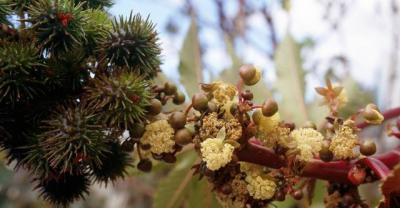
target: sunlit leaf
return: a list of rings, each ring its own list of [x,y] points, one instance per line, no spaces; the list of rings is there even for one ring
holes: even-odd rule
[[[193,171],[191,171],[191,168],[195,162],[197,157],[196,153],[192,151],[188,152],[179,156],[176,165],[165,178],[161,180],[159,184],[156,192],[154,198],[154,208],[172,208],[179,207],[183,202],[189,185],[193,177]]]
[[[180,81],[185,88],[189,96],[190,97],[199,90],[199,82],[202,82],[202,75],[201,60],[200,47],[198,37],[197,25],[196,20],[192,18],[191,24],[187,33],[182,47],[180,53],[180,63],[179,65]]]
[[[300,124],[307,120],[308,120],[307,110],[304,99],[304,90],[305,86],[304,79],[304,71],[302,67],[302,61],[300,55],[300,48],[291,35],[287,34],[278,47],[275,56],[275,65],[277,73],[277,80],[275,85],[280,96],[282,100],[279,100],[280,112],[285,120],[289,120],[294,122]]]

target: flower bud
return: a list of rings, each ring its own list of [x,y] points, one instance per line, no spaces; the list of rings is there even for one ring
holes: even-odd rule
[[[261,79],[261,71],[252,65],[245,65],[241,67],[239,71],[240,76],[245,84],[249,86],[254,85]]]
[[[171,114],[168,121],[173,128],[176,129],[180,129],[184,127],[186,123],[186,115],[182,112],[178,111]]]
[[[292,195],[295,200],[299,200],[303,198],[303,194],[302,190],[298,190],[294,191]]]
[[[252,100],[254,97],[253,93],[251,91],[247,90],[243,92],[241,96],[246,100]]]
[[[146,159],[142,159],[142,161],[141,159],[137,166],[138,169],[144,172],[150,172],[152,168],[152,162],[150,160]]]
[[[360,153],[366,156],[370,156],[374,154],[375,154],[376,150],[376,145],[373,141],[369,140],[365,141],[360,145]]]
[[[278,106],[275,100],[271,99],[269,99],[265,101],[262,106],[262,114],[267,117],[270,117],[274,115],[278,110]]]
[[[183,94],[184,93],[179,92],[175,93],[175,94],[173,98],[173,102],[174,104],[179,105],[185,102],[185,95]]]
[[[156,115],[160,113],[162,109],[162,103],[157,99],[152,99],[150,102],[150,104],[147,109],[150,114],[152,115]]]
[[[374,124],[380,124],[383,122],[384,118],[382,114],[379,111],[376,106],[377,105],[372,104],[368,104],[365,108],[362,114],[367,123]]]
[[[176,93],[177,92],[177,88],[176,85],[170,82],[166,82],[164,86],[164,93],[167,95],[172,95]]]
[[[196,93],[192,98],[192,104],[194,109],[198,111],[203,111],[207,109],[208,107],[208,100],[207,96],[203,93]]]
[[[190,143],[191,141],[192,143],[193,135],[187,128],[182,128],[184,129],[179,129],[175,134],[175,141],[177,144],[182,145],[182,146]]]
[[[208,110],[211,112],[217,112],[218,108],[219,107],[215,104],[217,103],[212,102],[208,102]]]

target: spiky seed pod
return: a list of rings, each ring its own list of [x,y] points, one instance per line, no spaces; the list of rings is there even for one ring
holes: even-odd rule
[[[88,55],[93,55],[96,50],[101,43],[105,41],[108,36],[109,31],[111,31],[112,27],[112,22],[106,12],[99,9],[90,9],[82,11],[82,15],[87,19],[87,24],[83,24],[83,28],[86,34],[86,41],[83,46],[83,47]]]
[[[0,24],[10,24],[9,19],[8,21],[7,15],[11,14],[11,7],[9,3],[4,1],[5,2],[1,1],[0,2]]]
[[[93,123],[94,121],[94,114],[87,108],[82,107],[75,104],[70,104],[65,106],[61,106],[52,114],[48,120],[44,121],[42,126],[43,132],[39,135],[40,145],[45,153],[44,156],[49,162],[52,168],[66,172],[72,173],[78,169],[84,164],[101,164],[101,157],[107,150],[107,144],[108,138],[105,134],[102,127]]]
[[[56,92],[57,96],[63,95],[67,96],[81,92],[82,88],[86,85],[89,78],[89,71],[87,70],[86,59],[87,58],[84,49],[75,49],[68,52],[64,53],[62,57],[52,57],[47,60],[46,75],[46,89],[49,95]]]
[[[66,207],[70,203],[80,198],[84,198],[87,193],[88,195],[90,182],[86,175],[65,173],[60,175],[53,173],[46,177],[39,177],[34,180],[39,184],[34,188],[39,191],[41,196],[48,201],[57,206],[61,206]]]
[[[82,13],[81,4],[75,5],[73,1],[69,0],[62,0],[58,1],[48,0],[39,0],[33,2],[29,7],[29,11],[30,17],[28,21],[32,23],[32,27],[31,28],[35,34],[38,44],[42,50],[54,55],[58,55],[70,50],[75,46],[80,45],[86,40],[83,25],[87,24],[87,19]]]
[[[42,66],[37,50],[33,44],[22,42],[12,42],[0,46],[0,102],[12,104],[12,105],[18,102],[30,100],[42,93],[39,67]]]
[[[144,19],[139,15],[133,15],[132,12],[128,18],[120,17],[119,20],[115,19],[113,23],[113,29],[108,38],[102,45],[102,50],[105,50],[107,60],[113,65],[121,67],[126,67],[129,71],[134,71],[147,78],[151,78],[155,76],[159,70],[160,62],[161,64],[160,57],[161,50],[158,41],[158,37],[153,24],[149,19]]]
[[[112,6],[113,4],[112,0],[86,0],[84,1],[80,0],[74,0],[75,4],[79,4],[80,2],[84,2],[83,3],[82,7],[85,9],[99,9],[103,10],[104,9]]]
[[[99,76],[98,78],[94,79],[92,84],[86,88],[87,93],[86,97],[90,107],[98,112],[99,120],[104,122],[107,126],[111,127],[129,129],[133,127],[137,122],[143,120],[146,114],[146,108],[150,103],[151,97],[151,93],[149,89],[149,83],[140,76],[134,73],[129,72],[125,72],[117,76]]]
[[[109,148],[107,152],[100,157],[101,164],[94,164],[91,168],[91,174],[94,178],[95,181],[105,182],[106,184],[110,181],[113,182],[119,178],[123,178],[126,173],[126,169],[130,166],[132,162],[131,158],[128,153],[124,152],[121,147],[118,143],[113,142],[108,144]]]

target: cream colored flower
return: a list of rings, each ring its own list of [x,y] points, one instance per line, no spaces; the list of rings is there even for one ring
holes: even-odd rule
[[[220,132],[218,133],[217,138],[209,138],[202,142],[201,145],[200,151],[201,151],[202,158],[206,163],[207,168],[214,171],[219,169],[227,164],[231,161],[233,152],[234,150],[234,146],[228,143],[224,143],[225,133],[225,128],[222,128]]]
[[[353,150],[356,147],[357,143],[357,136],[352,128],[346,125],[341,125],[333,137],[329,148],[337,159],[350,159],[356,156]]]
[[[251,175],[247,175],[245,179],[248,184],[247,189],[250,195],[251,196],[255,199],[265,200],[270,199],[273,197],[276,191],[277,186],[275,182],[274,181],[267,178],[263,178],[260,176]]]
[[[321,150],[321,147],[323,139],[323,135],[317,131],[311,128],[301,128],[299,129],[293,130],[290,135],[291,137],[295,143],[295,147],[299,152],[299,156],[298,154],[299,159],[303,161],[307,161],[311,160],[314,156],[316,154]]]
[[[279,125],[280,121],[280,117],[279,113],[275,113],[273,116],[269,117],[263,116],[260,110],[256,110],[260,112],[259,125],[259,130],[265,132],[265,133],[269,133],[275,130]],[[256,113],[255,111],[254,113]]]
[[[145,127],[145,131],[140,141],[144,144],[149,144],[150,146],[150,151],[155,154],[170,153],[174,151],[174,147],[175,143],[173,139],[174,135],[174,130],[170,125],[167,120],[159,120],[149,124]]]
[[[237,93],[236,87],[234,85],[226,83],[220,81],[216,81],[206,86],[208,87],[208,91],[212,94],[214,99],[212,100],[215,102],[219,105],[223,105],[229,101],[233,100],[233,99]]]

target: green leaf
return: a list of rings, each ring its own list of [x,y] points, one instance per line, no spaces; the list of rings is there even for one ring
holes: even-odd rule
[[[201,61],[200,46],[198,38],[197,24],[194,18],[192,18],[191,24],[189,29],[187,33],[182,47],[180,53],[180,62],[179,66],[180,80],[185,88],[187,93],[190,97],[199,90],[199,83],[203,81],[202,74]]]
[[[279,103],[280,111],[283,119],[295,122],[296,124],[300,124],[304,122],[308,119],[307,111],[304,99],[304,71],[302,68],[302,61],[300,55],[300,48],[291,35],[287,34],[283,41],[279,45],[276,52],[275,57],[275,65],[277,72],[277,84],[276,82],[277,91],[279,92],[282,99]]]
[[[179,207],[183,202],[187,193],[188,186],[193,178],[193,172],[191,168],[196,161],[197,155],[193,150],[189,152],[181,155],[178,159],[176,165],[166,177],[160,181],[154,199],[154,208],[172,208]]]
[[[374,97],[371,91],[367,91],[363,89],[362,88],[359,83],[357,83],[354,79],[349,76],[341,82],[343,87],[344,87],[348,100],[347,104],[340,110],[340,116],[345,117],[345,118],[355,113],[361,108],[365,107],[366,104],[374,102]]]

